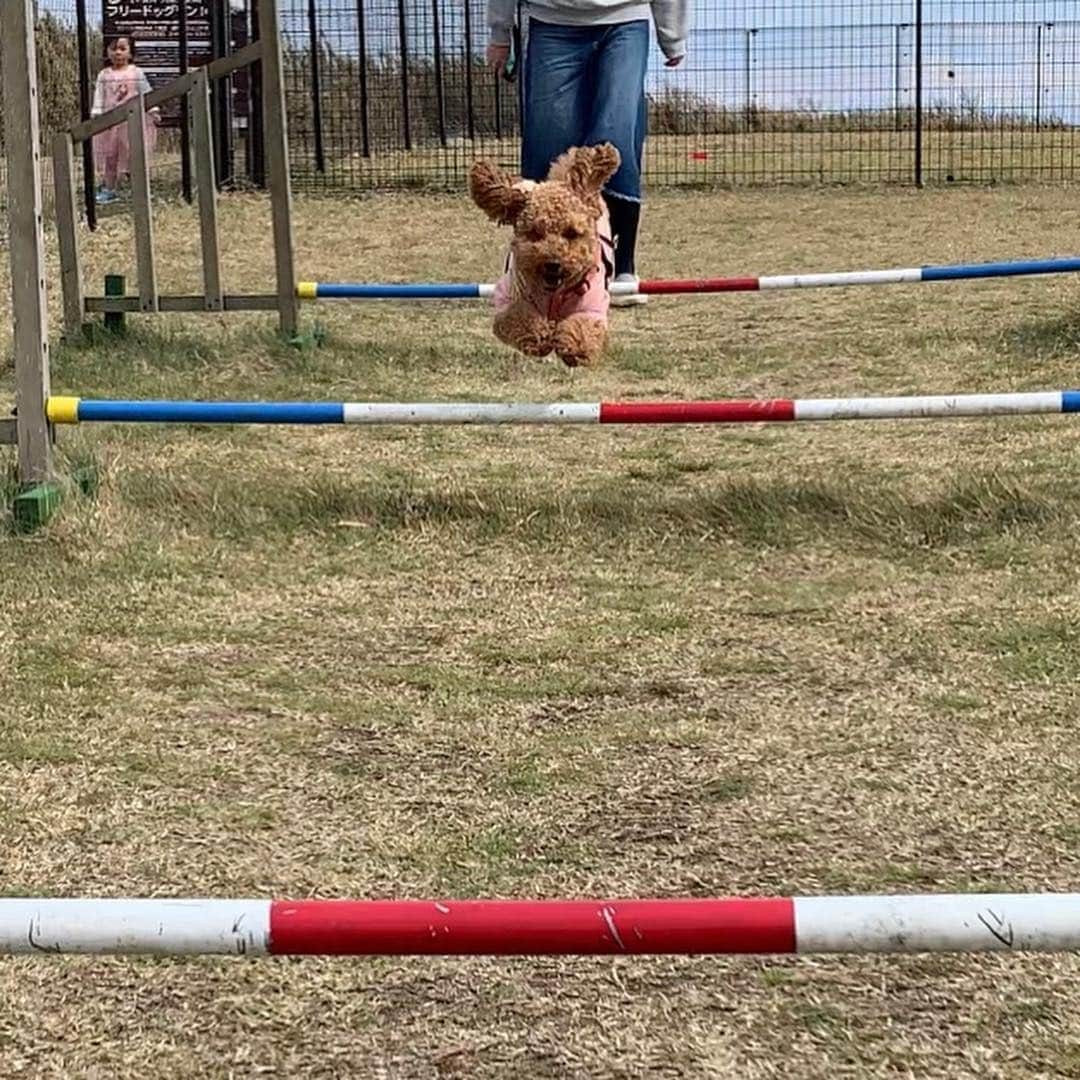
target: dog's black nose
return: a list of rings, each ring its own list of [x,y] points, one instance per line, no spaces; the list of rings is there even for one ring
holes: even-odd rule
[[[559,276],[561,272],[561,265],[556,261],[549,261],[544,263],[543,268],[544,275],[548,277],[554,278]]]

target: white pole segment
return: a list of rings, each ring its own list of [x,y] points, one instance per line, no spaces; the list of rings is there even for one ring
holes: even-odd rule
[[[1005,414],[1060,413],[1063,409],[1061,392],[1034,392],[1029,393],[926,396],[902,397],[795,400],[795,420],[824,420],[975,416]]]
[[[0,955],[44,953],[130,954],[217,954],[226,955],[267,954],[269,945],[270,900],[63,899],[1,899],[0,904]]]
[[[600,403],[464,403],[346,403],[344,407],[344,422],[348,424],[391,424],[415,422],[457,424],[576,424],[599,423]]]
[[[946,894],[937,895],[795,898],[796,951],[800,953],[837,953],[1031,951],[1072,951],[1080,948],[1080,894],[1034,895]]]
[[[917,268],[810,274],[767,276],[759,278],[759,289],[786,289],[894,284],[899,283],[914,283],[922,281],[922,270]]]

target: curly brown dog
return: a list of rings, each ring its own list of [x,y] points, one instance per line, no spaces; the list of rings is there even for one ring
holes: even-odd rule
[[[567,367],[597,364],[606,347],[609,300],[608,285],[612,271],[612,245],[602,185],[617,171],[621,159],[615,146],[573,147],[553,163],[544,182],[516,180],[489,161],[477,161],[470,172],[470,193],[475,203],[496,223],[514,226],[506,272],[496,287],[494,331],[499,339],[531,357],[543,357],[555,352]]]

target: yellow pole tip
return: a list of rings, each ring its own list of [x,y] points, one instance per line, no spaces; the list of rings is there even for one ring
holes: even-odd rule
[[[49,422],[56,424],[78,424],[79,398],[72,396],[49,397],[46,404],[46,416]]]

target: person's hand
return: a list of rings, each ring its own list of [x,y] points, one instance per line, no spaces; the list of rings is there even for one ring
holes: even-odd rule
[[[486,56],[488,64],[493,68],[498,76],[501,76],[508,62],[509,58],[510,49],[509,45],[491,44],[488,46]]]
[[[670,68],[674,68],[679,66],[685,58],[684,56],[676,56],[678,57],[668,58],[665,62],[665,67]]]

